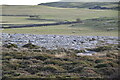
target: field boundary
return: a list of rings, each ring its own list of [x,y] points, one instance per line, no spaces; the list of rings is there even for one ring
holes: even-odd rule
[[[69,24],[82,23],[77,21],[73,21],[71,22],[61,22],[53,23],[41,24],[33,24],[23,25],[15,26],[3,27],[3,26],[1,27],[5,29],[14,28],[18,28],[31,27],[36,27],[40,26],[38,27],[43,26],[49,26],[58,25]]]

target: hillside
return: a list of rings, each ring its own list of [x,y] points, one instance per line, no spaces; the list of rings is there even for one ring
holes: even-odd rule
[[[4,27],[15,26],[23,25],[40,24],[47,24],[59,22],[70,21],[75,21],[76,19],[80,19],[82,20],[84,24],[76,24],[70,25],[72,24],[66,25],[48,26],[38,26],[34,28],[27,28],[9,29],[4,29],[3,32],[8,33],[22,33],[39,34],[51,34],[68,35],[82,35],[80,36],[97,35],[102,36],[104,33],[104,36],[118,36],[117,33],[118,35],[117,30],[118,32],[116,25],[117,27],[117,23],[118,11],[116,10],[98,10],[94,9],[76,8],[66,8],[54,7],[39,5],[31,5],[27,6],[23,5],[3,5],[2,8],[2,16],[0,16],[2,18],[1,25],[2,23]],[[114,30],[109,31],[105,31],[110,28],[114,28]],[[97,19],[96,21],[92,19]],[[106,18],[106,19],[103,18],[107,17]],[[102,18],[104,20],[101,20]],[[100,20],[98,20],[99,18]],[[32,17],[33,16],[35,17]]]
[[[76,52],[82,52],[78,50],[67,50],[63,49],[55,50],[47,50],[43,48],[34,49],[24,48],[16,48],[15,44],[11,44],[15,46],[13,47],[7,46],[7,48],[5,47],[2,48],[3,53],[3,61],[2,59],[3,67],[3,80],[10,80],[9,78],[13,78],[11,80],[23,80],[25,78],[24,80],[42,80],[40,78],[45,78],[49,78],[51,79],[44,79],[47,80],[53,80],[52,78],[57,78],[60,80],[81,80],[91,80],[91,78],[95,80],[104,80],[107,78],[108,78],[107,80],[119,80],[117,79],[118,73],[117,75],[118,69],[118,65],[119,63],[117,58],[119,57],[118,52],[116,47],[111,48],[111,46],[109,46],[110,49],[108,50],[105,49],[108,49],[108,47],[101,48],[100,47],[95,50],[102,49],[104,49],[107,51],[105,51],[99,52],[95,55],[93,56],[76,56]],[[5,78],[7,78],[9,79],[5,79]],[[103,79],[104,77],[105,79]],[[54,79],[56,80],[58,79]],[[32,78],[34,79],[31,79]],[[37,78],[39,79],[36,79]],[[61,79],[62,78],[64,79]]]
[[[71,0],[60,0],[60,2],[118,2],[120,0],[83,0],[85,1],[81,0],[73,0],[75,1]]]
[[[53,2],[49,3],[45,3],[39,4],[37,5],[42,5],[56,7],[69,8],[93,8],[97,6],[102,7],[103,7],[106,9],[112,9],[117,10],[118,8],[118,4],[120,3],[116,2]],[[107,7],[104,7],[105,5]]]

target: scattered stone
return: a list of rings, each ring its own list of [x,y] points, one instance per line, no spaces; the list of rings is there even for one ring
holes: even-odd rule
[[[70,36],[64,35],[42,35],[26,34],[12,34],[2,33],[2,42],[3,46],[5,44],[15,44],[19,47],[21,47],[26,44],[28,43],[32,43],[30,44],[46,48],[47,49],[51,49],[51,50],[63,48],[66,49],[74,49],[79,50],[87,48],[95,48],[99,45],[100,46],[104,46],[106,44],[118,44],[118,37],[106,36],[76,36],[68,35]]]

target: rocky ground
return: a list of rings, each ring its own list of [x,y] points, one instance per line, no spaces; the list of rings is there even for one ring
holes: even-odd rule
[[[84,78],[85,80],[89,78],[89,79],[98,78],[95,80],[99,79],[99,80],[103,78],[108,79],[113,79],[117,80],[118,74],[118,66],[119,62],[118,57],[119,59],[118,51],[120,48],[120,46],[118,46],[118,39],[117,37],[97,36],[73,36],[53,35],[42,35],[22,34],[9,34],[3,33],[1,39],[3,43],[3,45],[1,49],[2,53],[2,60],[3,78],[7,78],[16,79],[14,78],[21,79],[26,78],[26,80],[34,79],[38,78],[48,78],[52,80],[54,78],[59,78],[68,79],[70,78],[75,80],[82,79]],[[93,53],[92,56],[88,53]]]
[[[71,49],[76,49],[78,50],[88,48],[94,48],[98,46],[102,46],[108,44],[118,44],[118,37],[102,36],[74,36],[58,35],[41,35],[25,34],[12,34],[2,33],[2,43],[5,44],[11,43],[14,44],[18,44],[16,45],[20,47],[24,45],[25,45],[25,44],[30,42],[31,43],[38,46],[48,48],[46,49],[51,49],[51,50],[60,48]]]

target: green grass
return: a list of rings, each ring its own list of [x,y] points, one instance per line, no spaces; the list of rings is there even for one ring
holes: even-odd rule
[[[45,21],[37,20],[28,20],[30,15],[37,15],[42,19],[51,19],[63,21],[66,20],[70,21],[74,21],[78,18],[82,19],[80,20],[85,20],[85,22],[84,24],[75,24],[75,26],[71,27],[71,25],[65,25],[51,26],[47,26],[30,28],[26,28],[10,29],[4,29],[3,32],[8,33],[22,33],[39,34],[50,34],[67,35],[80,35],[84,36],[88,35],[99,36],[118,36],[118,33],[116,25],[117,23],[112,26],[108,24],[108,26],[107,27],[103,26],[103,24],[104,22],[107,23],[107,19],[106,21],[96,21],[98,22],[92,21],[91,19],[95,18],[103,19],[103,17],[107,17],[108,18],[110,17],[114,19],[114,18],[118,17],[118,11],[112,10],[94,10],[82,8],[76,9],[78,8],[63,8],[51,7],[38,5],[32,6],[21,6],[15,5],[17,6],[4,5],[3,8],[3,15],[8,15],[10,16],[0,16],[1,17],[2,17],[2,21],[0,22],[4,22],[2,24],[6,25],[4,26],[16,25],[33,24],[53,23],[57,21],[51,21],[43,20]],[[106,28],[110,28],[115,26],[116,30],[110,31],[106,31]],[[98,27],[94,26],[97,25],[98,25]],[[85,19],[90,19],[91,20],[88,20]],[[20,15],[22,16],[17,16]],[[116,19],[115,20],[116,22]]]
[[[56,21],[49,21],[35,20],[29,20],[28,21],[29,17],[21,16],[2,16],[2,22],[4,22],[0,24],[6,25],[10,26],[8,25],[17,25],[30,24],[37,24],[50,23],[54,23]],[[1,16],[0,15],[0,17],[1,17]]]
[[[70,20],[75,20],[77,18],[83,19],[87,19],[101,17],[114,17],[116,16],[117,18],[118,11],[110,10],[94,10],[84,9],[70,8],[71,9],[65,8],[67,9],[62,8],[58,8],[43,6],[39,6],[35,5],[37,6],[3,6],[3,13],[1,14],[6,15],[38,15],[42,17],[43,18],[48,18],[48,19],[50,18],[55,19]],[[5,20],[7,20],[6,18]]]
[[[104,30],[103,31],[101,30],[95,30],[88,27],[76,27],[78,28],[74,27],[76,28],[72,27],[69,27],[69,25],[61,25],[59,26],[50,26],[42,27],[28,28],[24,28],[10,29],[4,29],[3,32],[6,33],[23,33],[38,34],[51,34],[66,35],[76,35],[87,36],[85,35],[90,36],[104,36],[102,35],[107,36],[118,36],[118,32],[116,31],[108,31],[108,32]]]
[[[85,20],[84,19],[83,24],[79,23],[75,24],[65,25],[49,26],[35,27],[25,28],[9,29],[4,29],[3,32],[8,33],[23,33],[38,34],[51,34],[66,35],[74,35],[87,36],[85,35],[90,36],[104,36],[102,35],[107,36],[118,36],[118,29],[117,22],[117,18],[107,18],[103,17],[105,18],[100,18]],[[113,28],[116,30],[107,31],[108,28]]]

